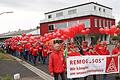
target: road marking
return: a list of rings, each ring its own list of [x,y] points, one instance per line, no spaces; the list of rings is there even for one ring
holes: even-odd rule
[[[54,78],[48,74],[37,68],[26,62],[16,57],[12,56],[14,59],[15,59],[21,64],[30,70],[35,73],[42,78],[46,80],[54,80]]]

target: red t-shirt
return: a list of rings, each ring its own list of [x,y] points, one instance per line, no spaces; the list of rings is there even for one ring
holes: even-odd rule
[[[38,54],[37,55],[38,50],[33,48],[32,53],[33,56],[37,56]]]
[[[70,56],[80,56],[80,53],[78,52],[72,52],[72,51],[68,54],[68,58]]]
[[[42,55],[45,57],[47,57],[48,56],[47,51],[47,49],[43,49],[42,51]]]
[[[109,50],[103,47],[102,48],[100,51],[100,55],[110,55],[110,54]]]
[[[113,48],[112,52],[113,56],[114,54],[118,54],[120,51],[120,49],[116,48]]]

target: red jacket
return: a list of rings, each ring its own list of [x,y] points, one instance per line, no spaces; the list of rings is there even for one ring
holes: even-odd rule
[[[42,52],[42,47],[38,47],[38,52]]]
[[[110,55],[110,54],[109,50],[103,47],[102,48],[100,51],[100,55]]]
[[[56,52],[55,51],[50,54],[49,63],[49,72],[52,73],[52,72],[59,73],[64,72],[66,67],[65,60],[63,54],[63,52],[62,51]]]
[[[48,50],[43,48],[42,51],[42,53],[43,57],[47,57],[48,56],[47,51]]]
[[[22,47],[21,45],[19,48],[18,46],[18,52],[20,52],[21,53],[23,48]]]
[[[88,48],[88,47],[89,46],[82,46],[83,52],[85,56]]]
[[[113,56],[114,54],[118,54],[120,51],[120,49],[116,48],[113,48],[112,52]]]
[[[96,52],[92,51],[94,52],[91,51],[89,51],[84,54],[86,55],[97,55]]]
[[[70,56],[80,56],[80,53],[78,52],[72,52],[68,54],[68,58]]]
[[[38,56],[37,51],[38,53],[38,50],[33,48],[32,53],[33,56]]]
[[[95,48],[95,51],[99,50],[99,47],[101,47],[101,44],[99,42],[96,46],[95,44],[94,50]]]

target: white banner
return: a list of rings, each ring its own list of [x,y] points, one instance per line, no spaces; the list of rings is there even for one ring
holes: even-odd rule
[[[119,58],[116,56],[111,57],[109,56],[97,55],[99,56],[76,56],[67,58],[67,78],[72,78],[83,77],[94,74],[106,74],[115,73],[119,73]]]

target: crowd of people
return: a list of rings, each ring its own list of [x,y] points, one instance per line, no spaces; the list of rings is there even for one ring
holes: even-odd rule
[[[120,43],[117,43],[112,50],[112,52],[111,54],[108,48],[108,43],[105,41],[102,42],[99,40],[96,45],[88,45],[88,42],[83,40],[81,45],[76,45],[73,41],[65,43],[63,40],[56,39],[52,41],[47,43],[47,45],[39,42],[35,44],[38,45],[39,45],[39,47],[35,46],[32,47],[28,49],[28,44],[17,44],[19,45],[15,47],[10,45],[11,44],[8,44],[2,47],[8,52],[6,53],[8,53],[12,55],[20,58],[30,62],[34,64],[35,66],[38,63],[48,64],[50,74],[52,75],[50,76],[54,76],[54,79],[57,80],[58,80],[59,77],[58,76],[60,75],[62,79],[62,80],[66,80],[65,76],[66,68],[66,58],[74,56],[78,56],[91,55],[110,55],[119,56],[120,54]],[[103,80],[109,80],[108,76],[107,75],[103,75]],[[96,80],[97,80],[96,75],[93,75],[93,79]],[[79,78],[73,78],[75,79],[71,79],[74,80],[79,80]],[[84,77],[84,80],[87,80],[87,77]],[[118,78],[120,79],[119,77],[116,78]]]
[[[108,55],[119,56],[120,54],[120,43],[116,44],[112,51],[111,55],[110,52],[108,48],[108,43],[104,41],[105,42],[98,41],[96,45],[92,46],[88,46],[88,42],[87,41],[83,41],[81,46],[77,46],[72,42],[68,43],[68,45],[62,50],[62,49],[60,49],[59,50],[57,53],[58,54],[62,53],[60,51],[64,52],[64,56],[66,60],[67,57],[76,56],[91,55]],[[52,57],[50,57],[50,60],[49,69],[52,74],[55,73],[54,76],[55,75],[56,75],[56,73],[60,73],[60,76],[61,74],[61,73],[63,74],[64,70],[63,68],[65,68],[64,66],[65,64],[66,63],[61,61],[63,64],[59,65],[61,64],[57,64],[58,62],[58,60],[60,61],[61,57],[60,59],[61,56],[57,55],[59,59],[58,59],[56,59],[56,56],[55,57],[54,55],[55,59]],[[103,76],[103,80],[109,80],[108,76],[105,74]],[[96,77],[96,75],[93,75],[93,79],[96,80],[97,80]],[[56,52],[54,52],[51,54],[53,57],[53,53],[55,56],[56,54]],[[74,80],[79,80],[79,78],[73,78],[75,79],[71,79]],[[58,46],[60,47],[63,45],[59,44],[58,43],[57,46],[60,45]],[[56,79],[56,76],[55,76],[55,80],[58,80],[58,76]],[[87,77],[85,77],[84,80],[87,80]],[[58,51],[58,48],[56,47],[55,47],[55,51],[56,51],[56,48],[57,48]],[[53,65],[51,64],[55,64],[56,65]],[[51,68],[51,66],[52,65],[52,67],[54,68]],[[64,58],[63,61],[65,61]],[[61,79],[64,80],[64,79],[65,78]],[[61,71],[62,70],[63,70],[63,72]],[[63,77],[63,75],[62,76],[60,77]],[[66,53],[67,51],[67,55]],[[58,70],[60,71],[57,71]],[[52,72],[53,71],[55,72]]]
[[[46,46],[41,43],[35,43],[40,46],[39,47],[35,46],[32,46],[32,47],[28,49],[28,44],[31,44],[29,43],[27,44],[19,44],[16,46],[12,46],[12,44],[9,44],[5,45],[7,44],[2,44],[1,47],[2,48],[6,51],[4,52],[6,52],[14,56],[22,59],[30,62],[34,64],[35,65],[38,63],[48,64],[48,57],[49,53],[47,47],[49,46]]]

